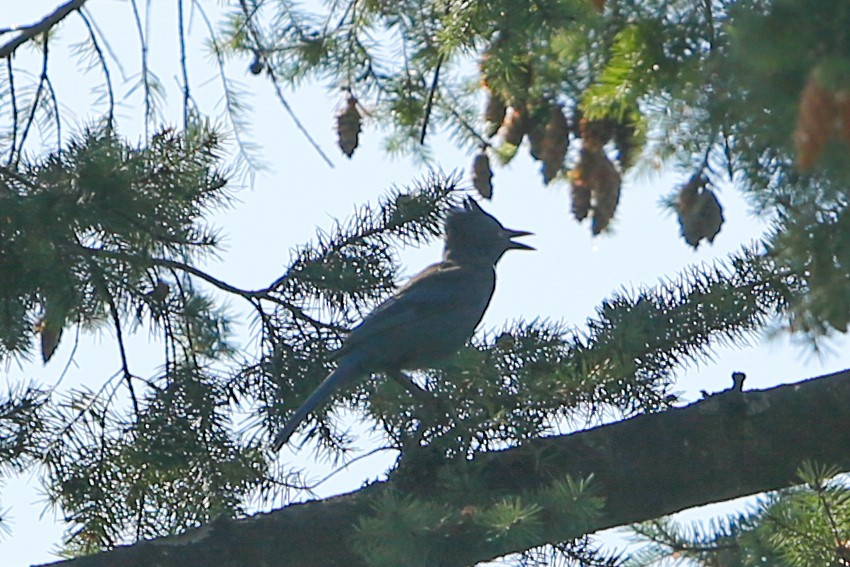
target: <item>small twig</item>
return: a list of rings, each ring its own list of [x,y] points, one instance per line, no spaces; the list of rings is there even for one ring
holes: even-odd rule
[[[705,15],[707,27],[709,31],[709,50],[713,50],[715,42],[716,36],[712,6],[712,0],[703,0],[703,7]]]
[[[319,487],[326,482],[341,472],[345,471],[350,466],[358,462],[381,452],[396,450],[392,447],[378,447],[362,455],[355,457],[327,475],[311,484],[299,488],[305,490],[312,491]]]
[[[184,22],[184,0],[178,0],[178,32],[180,51],[180,65],[182,74],[183,88],[183,120],[184,130],[187,130],[189,126],[189,105],[191,97],[190,92],[186,59],[185,27]]]
[[[45,82],[47,78],[48,56],[48,43],[46,40],[43,45],[43,50],[42,69],[36,93],[32,103],[30,112],[23,132],[20,141],[13,164],[17,166],[23,151],[24,146],[31,126],[34,120],[38,107],[41,95],[44,89]]]
[[[262,299],[279,305],[286,309],[297,318],[305,321],[316,327],[328,329],[337,332],[348,332],[346,328],[340,326],[319,321],[305,313],[303,309],[272,295],[273,287],[256,290],[246,290],[227,283],[187,263],[163,258],[151,258],[99,248],[91,248],[81,244],[74,250],[90,255],[98,255],[113,259],[175,270],[195,276],[221,290],[241,296],[247,299]],[[4,172],[4,168],[0,167],[0,173]]]
[[[17,99],[15,87],[13,66],[11,56],[7,60],[7,70],[9,86],[11,108],[12,120],[10,153],[7,161],[7,165],[11,165],[13,163],[16,151],[18,123],[18,114]]]
[[[145,117],[145,139],[149,138],[149,131],[152,109],[148,67],[148,48],[144,30],[141,19],[136,0],[130,0],[130,2],[141,46],[141,69],[144,95]]]
[[[191,359],[192,364],[194,369],[199,369],[200,365],[198,364],[191,326],[187,318],[183,317],[182,321],[184,324],[184,332],[188,345],[184,346],[184,355],[188,353],[187,359]],[[179,277],[172,271],[180,296],[181,301],[185,306],[187,293]],[[189,280],[187,283],[191,283]]]
[[[419,142],[421,145],[425,143],[427,128],[432,110],[435,94],[438,87],[440,71],[443,61],[443,55],[440,54],[437,61],[431,86],[429,92],[424,113]]]
[[[57,446],[59,439],[73,427],[75,423],[81,419],[94,405],[100,398],[112,381],[123,373],[119,370],[109,377],[104,383],[98,391],[93,393],[84,407],[80,408],[76,416],[64,426],[55,439],[51,443],[45,453],[45,458],[50,455]],[[120,383],[115,388],[108,398],[111,399]]]
[[[67,375],[72,365],[75,364],[75,358],[80,342],[80,325],[76,325],[74,342],[69,357],[58,378],[50,389],[50,392],[57,390],[59,386]]]
[[[56,135],[56,140],[57,144],[56,149],[56,153],[61,156],[62,150],[62,134],[61,119],[58,101],[56,94],[49,76],[45,76],[45,82],[48,94],[49,93],[51,102],[53,106],[53,114],[55,119]]]
[[[42,33],[46,32],[60,22],[72,12],[81,8],[85,4],[86,0],[70,0],[37,23],[19,28],[21,32],[17,37],[0,46],[0,58],[8,58],[22,45]]]
[[[254,13],[250,13],[245,0],[240,0],[240,5],[246,17],[246,27],[254,42],[256,56],[262,61],[267,74],[273,85],[277,98],[297,128],[326,163],[329,167],[334,168],[334,164],[321,148],[297,116],[286,99],[280,86],[280,84],[266,55],[268,51],[259,31],[253,24],[251,18]]]
[[[492,146],[491,142],[486,139],[451,105],[449,105],[448,110],[463,128],[467,130],[472,136],[478,140],[480,147],[487,148]],[[448,92],[448,98],[452,99],[450,102],[457,104],[457,99]]]
[[[699,171],[707,170],[712,172],[709,161],[710,160],[711,152],[713,148],[713,142],[710,142],[707,147],[704,153],[703,158],[699,167]],[[714,136],[711,137],[714,138]]]
[[[203,280],[224,291],[247,297],[255,297],[263,295],[263,291],[255,291],[245,290],[229,284],[212,276],[189,264],[179,261],[162,258],[149,258],[127,253],[113,251],[101,248],[91,248],[84,245],[80,244],[78,250],[90,255],[98,255],[113,259],[166,268],[173,269],[193,275]]]
[[[133,383],[133,376],[129,369],[128,357],[127,357],[119,314],[113,298],[107,289],[103,289],[106,297],[115,328],[124,378],[126,382],[135,414],[138,420],[141,415],[138,401]]]
[[[111,128],[114,122],[114,93],[112,85],[111,74],[109,69],[103,52],[96,36],[92,21],[86,15],[85,10],[80,10],[78,13],[87,29],[93,48],[98,57],[106,82],[106,92],[108,99],[108,111],[107,116],[108,126]]]
[[[734,181],[735,173],[733,162],[733,153],[732,149],[730,145],[729,137],[724,131],[723,133],[724,157],[726,161],[726,171],[728,178],[730,182]]]
[[[817,487],[812,487],[823,510],[831,531],[835,545],[834,549],[841,550],[845,549],[846,536],[837,521],[835,512],[829,500],[825,494],[829,488],[819,481]]]
[[[101,45],[103,45],[105,52],[111,58],[121,74],[122,81],[127,82],[128,80],[128,76],[120,58],[119,57],[108,40],[106,35],[98,25],[96,19],[84,6],[80,11],[81,14],[85,14],[95,35],[99,36]]]
[[[120,317],[114,298],[109,289],[102,270],[93,257],[89,257],[87,261],[95,280],[100,291],[107,303],[115,329],[119,350],[123,375],[127,385],[136,418],[139,420],[141,415],[139,405],[134,386],[132,382],[133,376],[129,369],[129,364],[124,341]],[[77,245],[81,247],[85,246],[76,238]]]
[[[274,87],[276,95],[298,130],[302,133],[307,140],[329,167],[334,168],[334,164],[311,135],[304,125],[300,121],[284,96],[282,90],[274,72],[269,65],[267,58],[263,55],[262,57],[266,62],[267,73]]]
[[[251,155],[249,145],[243,138],[242,130],[240,126],[240,110],[234,102],[232,89],[225,67],[225,59],[220,46],[216,29],[199,0],[192,0],[193,6],[198,11],[211,39],[210,43],[215,57],[219,79],[224,90],[224,101],[226,114],[232,128],[236,143],[241,157],[248,164],[256,169],[262,164],[257,164]]]

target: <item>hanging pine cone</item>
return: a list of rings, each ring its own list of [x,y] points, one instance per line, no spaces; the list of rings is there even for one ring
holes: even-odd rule
[[[36,325],[34,330],[39,333],[42,358],[43,362],[47,363],[53,355],[60,341],[63,331],[65,318],[64,313],[57,313],[58,310],[47,308],[44,315]]]
[[[700,174],[696,174],[680,188],[677,198],[676,207],[682,236],[690,246],[697,248],[701,240],[706,239],[710,244],[719,232],[724,221],[722,207],[713,191],[707,188],[708,180]]]
[[[519,146],[523,138],[527,132],[527,127],[526,110],[517,106],[511,106],[508,111],[502,123],[501,134],[505,142],[514,146]]]
[[[802,171],[811,168],[819,157],[827,141],[832,137],[837,111],[834,95],[831,91],[820,85],[813,75],[810,75],[800,98],[798,119],[794,135],[794,140],[797,152],[797,165]]]
[[[489,92],[484,114],[484,118],[487,125],[485,133],[488,138],[496,134],[505,118],[507,108],[503,99],[497,93]]]
[[[636,149],[636,128],[634,123],[627,119],[614,125],[613,130],[613,142],[617,149],[617,160],[620,166],[621,171],[626,171],[633,165],[634,151]]]
[[[591,206],[591,188],[579,177],[572,179],[571,188],[571,211],[575,219],[580,222],[584,220],[590,212]]]
[[[49,321],[44,320],[38,324],[37,329],[40,334],[41,342],[41,350],[43,362],[47,363],[54,353],[60,341],[63,330],[61,326],[52,325]]]
[[[621,185],[621,178],[617,169],[604,152],[600,152],[601,159],[598,165],[598,169],[594,172],[595,181],[592,187],[593,210],[592,229],[592,234],[597,235],[607,228],[614,215],[619,200]]]
[[[614,133],[613,122],[607,119],[591,120],[582,117],[579,122],[579,134],[582,139],[583,144],[583,148],[594,151],[599,150],[611,139]]]
[[[482,148],[480,152],[474,158],[472,170],[472,182],[474,187],[483,198],[491,199],[493,189],[491,180],[493,175],[490,165],[489,157],[487,154],[486,149]]]
[[[539,158],[543,163],[541,169],[544,183],[548,185],[562,169],[564,161],[569,145],[569,127],[560,105],[551,105],[549,118],[543,129],[539,145]]]
[[[336,129],[339,147],[347,157],[351,158],[359,143],[359,134],[361,131],[361,116],[357,108],[357,100],[354,96],[349,96],[345,108],[337,114],[337,125]]]
[[[546,124],[545,121],[536,120],[532,120],[532,123],[528,129],[527,136],[529,144],[529,155],[536,161],[542,160],[542,144],[544,136],[544,132]]]
[[[570,173],[573,199],[572,208],[573,213],[577,220],[583,220],[590,210],[592,213],[592,234],[597,235],[607,228],[614,215],[619,200],[621,181],[619,172],[603,151],[582,147],[578,164]]]

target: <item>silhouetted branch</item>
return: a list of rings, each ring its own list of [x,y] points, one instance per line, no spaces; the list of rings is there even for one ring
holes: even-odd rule
[[[38,35],[49,30],[60,22],[71,13],[79,9],[85,4],[86,0],[71,0],[61,6],[37,23],[19,28],[20,34],[0,47],[0,58],[8,58],[22,45],[31,40]]]
[[[842,471],[850,471],[850,430],[845,425],[850,419],[850,370],[769,389],[741,392],[731,388],[685,407],[649,414],[573,434],[532,440],[519,447],[483,454],[472,460],[451,463],[452,472],[443,471],[444,461],[422,454],[415,468],[398,470],[392,480],[374,483],[353,493],[300,504],[238,520],[221,519],[198,530],[51,565],[69,567],[175,565],[194,567],[213,563],[225,567],[250,564],[316,566],[365,566],[351,543],[359,522],[375,514],[377,505],[390,492],[449,503],[459,511],[489,504],[476,495],[488,495],[495,500],[517,497],[565,477],[592,479],[591,486],[607,502],[600,515],[583,527],[557,523],[548,526],[543,536],[512,546],[483,536],[474,521],[447,521],[426,531],[424,536],[441,544],[440,566],[448,567],[468,566],[526,548],[573,539],[603,529],[661,517],[688,508],[777,489],[800,483],[796,470],[805,459],[832,464]],[[439,482],[443,475],[464,479],[464,483]]]

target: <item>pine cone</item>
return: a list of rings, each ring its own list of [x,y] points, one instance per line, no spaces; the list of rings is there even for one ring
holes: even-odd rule
[[[516,106],[511,106],[508,111],[502,123],[501,134],[505,142],[514,146],[519,146],[523,138],[527,132],[527,127],[526,110],[523,108],[521,109]]]
[[[582,179],[578,178],[572,180],[571,189],[571,211],[575,219],[580,222],[586,218],[591,208],[591,189]]]
[[[542,160],[542,144],[544,136],[545,123],[535,122],[529,129],[527,133],[527,138],[529,142],[529,155],[536,161]]]
[[[63,331],[63,327],[61,323],[47,318],[47,314],[36,326],[35,329],[40,335],[41,351],[43,362],[47,363],[50,359],[58,346]]]
[[[690,246],[697,248],[701,240],[706,239],[710,244],[719,232],[724,221],[722,207],[713,191],[707,188],[708,180],[699,174],[695,174],[689,181],[680,188],[676,206],[682,236]]]
[[[359,134],[361,131],[361,116],[357,108],[357,100],[354,96],[349,96],[345,108],[337,114],[337,126],[336,130],[338,139],[338,144],[340,148],[347,157],[351,158],[359,143]]]
[[[493,174],[490,168],[490,161],[485,149],[482,149],[474,158],[472,170],[472,182],[474,187],[483,198],[491,199],[493,189],[491,181]]]
[[[818,83],[814,76],[810,75],[800,98],[798,119],[794,135],[794,140],[797,152],[797,165],[802,171],[811,168],[819,157],[825,144],[832,136],[837,115],[836,103],[832,92]]]
[[[619,200],[621,185],[621,178],[617,169],[604,152],[599,152],[600,159],[594,174],[595,181],[592,186],[593,211],[592,226],[592,234],[597,235],[607,228],[614,215]]]
[[[628,170],[633,164],[635,145],[635,134],[636,130],[635,125],[631,120],[625,120],[615,125],[613,131],[613,141],[618,153],[617,160],[622,171]]]
[[[491,137],[497,133],[505,117],[507,109],[506,105],[503,99],[497,94],[490,92],[488,96],[487,103],[485,108],[484,117],[487,127],[485,132],[487,137]]]
[[[548,185],[553,178],[561,171],[569,145],[569,127],[560,105],[552,105],[550,109],[549,119],[543,129],[539,145],[539,158],[543,163],[541,169],[544,183]]]
[[[578,164],[569,174],[572,181],[572,211],[576,219],[582,221],[592,210],[592,234],[597,235],[606,229],[614,215],[619,200],[621,181],[619,172],[603,151],[582,147]]]
[[[612,138],[614,131],[613,124],[609,119],[595,120],[589,120],[582,117],[579,121],[579,134],[583,142],[583,148],[594,151],[601,151],[602,147]]]

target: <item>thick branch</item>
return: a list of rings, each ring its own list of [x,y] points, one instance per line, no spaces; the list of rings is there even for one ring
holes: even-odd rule
[[[422,462],[422,470],[413,476],[402,470],[398,476],[407,480],[377,483],[350,494],[298,505],[236,521],[222,520],[181,536],[165,538],[59,564],[71,567],[170,565],[185,567],[205,565],[354,566],[362,564],[350,543],[358,519],[371,514],[377,498],[389,490],[401,490],[455,504],[459,510],[470,504],[470,494],[516,495],[568,475],[585,478],[592,473],[598,493],[606,498],[605,511],[587,532],[660,517],[683,509],[781,488],[797,482],[796,469],[804,459],[836,465],[844,472],[850,467],[850,369],[839,373],[771,389],[741,393],[733,389],[682,408],[639,417],[569,435],[535,440],[521,447],[480,456],[457,472],[478,485],[458,493],[434,484],[440,476]],[[483,542],[472,521],[434,528],[446,548],[438,565],[453,566],[471,565],[519,549],[500,549],[497,544]],[[547,535],[534,545],[581,536],[567,526],[547,526]]]
[[[60,22],[74,11],[79,9],[85,4],[86,0],[70,0],[59,7],[40,21],[34,24],[20,28],[20,32],[17,36],[1,46],[0,47],[0,59],[8,58],[22,45],[40,34],[49,30]]]

